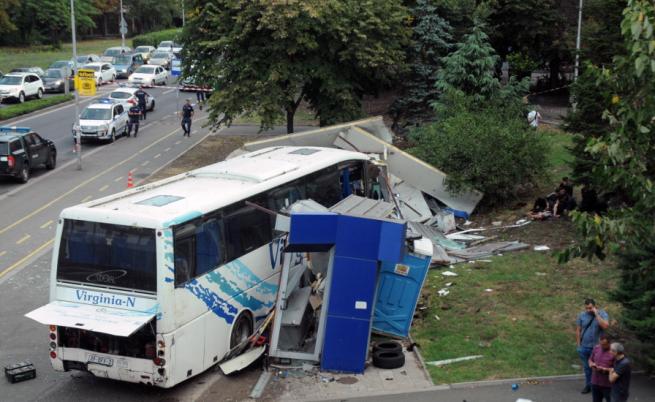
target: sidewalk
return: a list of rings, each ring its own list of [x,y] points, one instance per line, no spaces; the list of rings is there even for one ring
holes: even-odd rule
[[[443,402],[513,402],[520,398],[524,398],[533,402],[591,402],[591,394],[581,395],[582,381],[581,376],[566,376],[560,377],[543,378],[534,381],[522,380],[493,381],[436,386],[430,390],[407,393],[401,393],[381,395],[371,395],[339,400],[352,402],[359,401],[399,402],[403,401],[430,402],[438,401]],[[648,378],[644,375],[635,375],[632,379],[629,402],[655,402],[655,379]],[[520,385],[518,391],[513,391],[511,385],[514,381]]]

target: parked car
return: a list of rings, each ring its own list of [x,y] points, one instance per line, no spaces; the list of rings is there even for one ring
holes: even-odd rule
[[[99,56],[95,54],[90,54],[86,55],[78,55],[76,59],[78,67],[89,63],[100,62],[101,60],[100,56]],[[75,61],[72,58],[71,61]]]
[[[163,41],[159,43],[157,47],[157,50],[164,51],[168,51],[168,52],[172,51],[173,45],[174,47],[174,42],[172,41]]]
[[[75,141],[78,130],[82,140],[92,138],[90,139],[107,140],[114,143],[117,135],[126,135],[128,118],[127,111],[121,103],[115,103],[109,99],[102,99],[98,102],[90,105],[84,109],[80,116],[80,125],[73,124],[72,133]]]
[[[132,53],[132,49],[127,46],[123,47],[119,46],[117,47],[113,47],[107,48],[101,57],[101,61],[106,62],[113,63],[115,57],[120,55]]]
[[[138,104],[138,100],[134,93],[140,88],[136,87],[122,87],[117,89],[110,93],[109,98],[116,103],[119,103],[123,105],[124,109],[128,110],[132,106]],[[146,108],[150,111],[154,110],[155,106],[155,101],[154,97],[147,93],[146,100]]]
[[[116,71],[112,64],[108,63],[98,62],[90,63],[83,66],[82,69],[89,69],[94,71],[94,75],[96,79],[96,85],[99,86],[106,82],[115,81],[116,77]]]
[[[56,165],[57,152],[55,144],[51,141],[42,137],[31,129],[26,127],[0,127],[0,176],[7,176],[14,177],[24,183],[29,180],[32,169],[40,165],[44,165],[48,169],[54,169]]]
[[[74,91],[74,81],[73,77],[68,74],[69,69],[65,68],[50,68],[46,70],[45,75],[43,79],[45,92],[65,92],[66,80],[68,80],[69,89]]]
[[[144,60],[144,64],[148,62],[151,56],[151,54],[157,49],[153,46],[139,46],[134,49],[134,53],[140,54]]]
[[[34,96],[39,99],[42,98],[44,91],[44,84],[40,77],[32,73],[9,73],[0,78],[0,103],[6,99],[12,99],[22,103],[29,97]]]
[[[172,52],[156,50],[151,56],[149,63],[151,65],[158,65],[163,67],[166,69],[170,69],[172,60],[174,56]]]
[[[141,85],[154,86],[158,84],[166,85],[168,78],[168,71],[161,66],[153,65],[143,65],[136,70],[129,78],[128,81],[130,84]]]
[[[51,64],[48,68],[49,69],[66,69],[71,72],[71,75],[75,73],[73,72],[74,68],[74,64],[72,60],[59,60],[61,61],[56,61]],[[47,74],[47,69],[46,72]]]
[[[33,73],[41,77],[45,74],[44,70],[39,67],[24,67],[22,68],[15,68],[10,71],[10,73]]]
[[[113,65],[116,70],[117,78],[127,78],[139,67],[144,64],[141,54],[134,53],[132,54],[126,54],[114,57],[114,61]]]

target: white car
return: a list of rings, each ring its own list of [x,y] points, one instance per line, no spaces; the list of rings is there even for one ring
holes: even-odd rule
[[[80,122],[79,127],[74,123],[72,130],[74,140],[76,140],[77,132],[80,131],[81,139],[92,139],[107,140],[110,142],[114,142],[117,136],[126,135],[127,131],[128,114],[123,105],[119,103],[115,103],[110,100],[103,101],[89,105],[80,115]]]
[[[101,61],[106,62],[113,63],[114,58],[123,54],[127,54],[132,53],[132,49],[128,46],[122,47],[119,46],[107,48],[101,57]]]
[[[149,61],[151,54],[157,49],[153,46],[139,46],[134,49],[134,53],[141,54],[141,55],[143,59],[146,63]]]
[[[14,99],[21,103],[23,103],[27,97],[34,96],[39,99],[43,98],[44,86],[43,82],[39,76],[33,73],[10,73],[0,77],[0,101],[7,99]]]
[[[94,75],[96,80],[96,85],[99,86],[106,82],[115,81],[116,77],[116,71],[112,64],[108,63],[100,62],[93,62],[95,63],[90,63],[83,66],[82,69],[89,69],[94,71]]]
[[[156,65],[142,65],[131,74],[128,80],[129,84],[152,86],[159,84],[166,85],[168,80],[168,71],[164,67]]]
[[[138,100],[134,93],[139,89],[136,87],[122,87],[117,89],[110,93],[109,98],[116,103],[119,103],[123,105],[124,109],[129,110],[129,108],[137,104],[138,104]],[[155,106],[155,101],[154,97],[147,93],[146,100],[146,108],[150,111],[154,110]]]
[[[171,62],[174,56],[170,51],[157,50],[152,53],[148,64],[153,65],[158,65],[163,67],[167,69],[171,67]]]

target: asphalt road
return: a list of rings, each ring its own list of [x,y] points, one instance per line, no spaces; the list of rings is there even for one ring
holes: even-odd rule
[[[26,318],[24,314],[48,302],[48,294],[51,248],[54,237],[55,222],[63,208],[121,191],[126,188],[128,172],[133,171],[135,183],[162,167],[198,142],[208,134],[201,126],[207,115],[203,112],[197,112],[190,139],[183,137],[175,112],[185,96],[172,88],[156,88],[147,90],[156,98],[156,108],[142,124],[137,138],[122,137],[112,144],[83,144],[83,170],[77,170],[76,156],[73,152],[71,128],[74,118],[73,105],[67,105],[8,122],[1,123],[30,127],[56,143],[58,151],[58,167],[52,171],[36,171],[29,183],[21,185],[8,180],[0,181],[0,297],[0,367],[26,359],[33,360],[37,369],[37,379],[15,384],[0,379],[0,400],[14,401],[122,400],[126,401],[161,400],[189,400],[202,376],[170,391],[98,379],[81,372],[58,373],[53,371],[49,364],[47,341],[47,328]],[[111,86],[103,86],[100,93],[110,92]],[[84,100],[83,105],[89,104],[90,100]]]

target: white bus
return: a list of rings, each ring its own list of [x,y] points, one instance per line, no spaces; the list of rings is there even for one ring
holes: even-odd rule
[[[49,326],[48,340],[51,363],[56,371],[83,370],[101,377],[168,388],[202,372],[223,359],[231,348],[249,336],[270,312],[276,299],[284,236],[273,230],[273,216],[245,203],[249,201],[269,209],[278,210],[300,199],[310,198],[328,207],[339,201],[353,189],[364,187],[367,155],[328,148],[304,147],[276,147],[257,151],[157,182],[63,210],[58,221],[52,261],[49,304],[31,312],[27,316]],[[296,254],[294,264],[303,264],[303,256]]]

